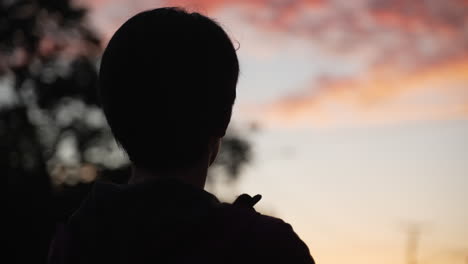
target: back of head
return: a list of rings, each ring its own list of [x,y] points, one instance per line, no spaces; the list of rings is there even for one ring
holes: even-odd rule
[[[121,26],[111,39],[103,55],[101,64],[99,86],[103,109],[114,135],[135,165],[152,170],[162,170],[192,166],[205,153],[210,138],[223,136],[230,120],[239,68],[235,50],[229,38],[222,28],[212,20],[198,13],[190,13],[178,8],[160,8],[137,14]]]

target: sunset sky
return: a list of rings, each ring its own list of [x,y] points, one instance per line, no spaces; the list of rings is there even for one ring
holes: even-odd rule
[[[189,10],[203,13],[217,20],[229,34],[238,50],[241,68],[233,125],[248,136],[253,145],[254,159],[233,189],[216,188],[216,194],[229,200],[237,193],[262,194],[263,198],[257,207],[260,211],[278,216],[289,222],[308,245],[317,262],[322,264],[347,263],[351,264],[404,263],[408,229],[413,224],[420,228],[418,263],[447,263],[460,264],[468,262],[468,0],[314,0],[310,1],[252,0],[225,1],[81,0],[77,3],[90,7],[90,22],[107,40],[128,17],[142,10],[164,6],[184,6]],[[260,130],[250,133],[246,128],[252,123],[258,124]]]

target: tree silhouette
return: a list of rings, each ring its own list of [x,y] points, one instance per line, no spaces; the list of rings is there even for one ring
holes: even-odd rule
[[[45,260],[48,244],[55,222],[65,218],[77,207],[95,176],[117,182],[124,182],[129,172],[128,162],[115,142],[111,134],[99,105],[96,91],[97,71],[102,48],[100,38],[86,22],[86,8],[74,6],[70,0],[10,0],[0,2],[0,140],[2,172],[8,176],[8,204],[10,224],[19,228],[9,230],[11,252],[17,260]],[[217,166],[222,168],[230,178],[236,179],[240,170],[250,159],[250,145],[246,140],[231,132],[225,139]],[[23,254],[27,248],[30,254]]]

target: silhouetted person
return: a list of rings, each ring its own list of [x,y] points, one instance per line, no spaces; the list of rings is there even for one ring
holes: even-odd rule
[[[128,184],[120,185],[98,182],[80,208],[72,217],[64,229],[58,233],[51,249],[50,262],[55,263],[314,263],[308,249],[290,226],[279,219],[259,214],[252,207],[261,197],[242,195],[232,204],[221,203],[213,195],[203,190],[208,168],[214,161],[231,117],[231,111],[235,98],[239,67],[235,50],[228,36],[217,23],[199,13],[189,13],[179,8],[161,8],[138,14],[126,22],[111,39],[102,57],[99,85],[103,109],[113,133],[132,161],[133,172]]]

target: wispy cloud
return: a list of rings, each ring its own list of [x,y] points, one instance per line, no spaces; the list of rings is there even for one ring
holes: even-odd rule
[[[303,93],[295,96],[285,97],[272,103],[256,109],[266,123],[272,125],[289,126],[345,126],[352,125],[398,123],[404,121],[452,119],[468,119],[468,56],[457,60],[436,64],[406,72],[398,72],[391,67],[381,66],[366,74],[365,78],[357,79],[327,80],[311,83],[309,89],[305,89]]]

